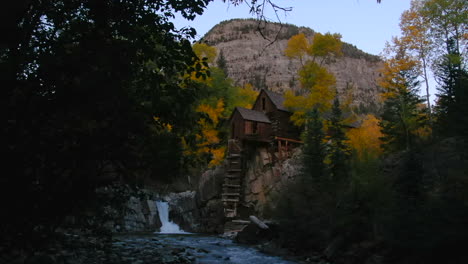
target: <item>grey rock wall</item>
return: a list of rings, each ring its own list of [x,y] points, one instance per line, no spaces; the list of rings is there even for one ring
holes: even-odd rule
[[[264,88],[278,92],[283,92],[287,90],[300,90],[297,73],[301,66],[299,60],[291,60],[284,55],[288,40],[292,36],[299,33],[303,33],[310,38],[314,35],[314,31],[310,29],[291,25],[283,25],[276,23],[260,24],[263,37],[259,30],[259,22],[254,20],[242,20],[238,19],[223,22],[215,26],[204,36],[202,41],[217,48],[219,54],[221,50],[226,61],[228,76],[234,80],[239,86],[248,83],[253,85],[258,89]],[[382,63],[378,57],[362,52],[351,44],[345,43],[343,47],[344,56],[336,59],[333,63],[327,66],[328,70],[334,74],[337,80],[337,89],[342,102],[352,88],[353,101],[352,106],[375,114],[381,107],[380,93],[382,92],[377,86],[377,80]]]
[[[98,225],[102,224],[105,229],[111,232],[118,233],[125,232],[158,231],[161,225],[155,201],[160,199],[158,193],[143,189],[134,189],[127,185],[116,184],[99,188],[95,191],[101,204],[97,208],[90,210],[86,213],[86,221],[92,221]]]
[[[256,151],[246,163],[247,170],[244,177],[243,186],[244,191],[243,198],[246,205],[253,208],[255,212],[258,216],[263,216],[267,207],[274,208],[276,199],[282,192],[287,190],[287,186],[293,181],[300,172],[301,168],[300,159],[301,152],[299,147],[290,152],[290,157],[278,162],[278,153],[269,153],[266,148],[258,148]]]
[[[223,184],[225,171],[224,166],[219,166],[206,171],[200,177],[196,195],[196,202],[199,213],[199,231],[207,233],[222,233],[224,222],[223,205],[221,200],[222,184]]]
[[[159,215],[156,206],[156,200],[150,199],[145,197],[143,199],[131,196],[126,205],[125,212],[122,223],[122,229],[117,231],[133,232],[144,231],[157,231],[161,227],[161,223],[159,219]]]
[[[180,226],[183,231],[190,232],[200,232],[199,221],[199,216],[198,209],[196,204],[195,195],[195,191],[185,191],[187,192],[174,193],[170,193],[162,198],[169,203],[169,219]]]

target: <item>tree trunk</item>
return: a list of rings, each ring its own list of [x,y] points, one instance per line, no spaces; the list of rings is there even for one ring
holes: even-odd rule
[[[259,228],[264,230],[269,229],[269,227],[255,216],[251,215],[252,216],[249,216],[250,221],[258,226]]]

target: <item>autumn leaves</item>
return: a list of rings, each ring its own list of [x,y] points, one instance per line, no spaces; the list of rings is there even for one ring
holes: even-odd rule
[[[295,93],[292,91],[285,92],[285,106],[293,111],[291,119],[295,125],[302,126],[307,122],[308,113],[313,109],[317,109],[322,115],[331,111],[333,100],[337,96],[336,87],[336,80],[333,74],[328,71],[325,66],[333,61],[343,55],[341,50],[342,44],[340,35],[327,33],[326,34],[316,33],[310,40],[303,33],[290,37],[285,53],[290,59],[299,61],[302,66],[298,72],[300,84],[300,90]],[[379,121],[374,115],[369,115],[363,118],[361,127],[353,129],[347,132],[347,143],[352,147],[359,157],[364,157],[365,153],[372,153],[377,156],[381,153],[381,142],[379,138],[382,137],[379,126]],[[342,122],[344,125],[348,125],[356,121],[356,116],[353,112],[350,105],[352,99],[351,93],[346,96],[349,100],[343,100],[340,105],[346,116]],[[328,126],[328,122],[324,122],[325,130]]]
[[[295,95],[292,90],[285,93],[285,106],[293,111],[293,115],[290,119],[297,125],[302,126],[305,122],[307,112],[316,107],[320,112],[324,112],[330,109],[332,101],[336,94],[335,88],[336,78],[323,66],[334,58],[342,55],[341,50],[341,35],[328,33],[323,35],[317,32],[310,42],[303,33],[291,37],[284,54],[291,59],[298,60],[302,66],[298,73],[302,91],[299,95]]]
[[[192,85],[196,85],[203,96],[197,101],[195,109],[196,123],[191,132],[183,136],[182,140],[185,158],[202,166],[212,167],[221,164],[224,159],[227,139],[227,132],[223,122],[228,119],[235,106],[251,107],[258,94],[254,89],[252,85],[247,84],[242,87],[235,86],[231,79],[227,78],[222,65],[215,65],[215,59],[218,52],[215,48],[202,43],[197,43],[193,45],[193,49],[200,62],[205,62],[210,65],[209,70],[209,76],[203,76],[192,73],[190,76],[185,76],[191,79]],[[208,70],[207,66],[200,70]]]

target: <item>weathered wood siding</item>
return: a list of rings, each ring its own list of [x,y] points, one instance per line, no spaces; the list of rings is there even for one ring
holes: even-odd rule
[[[245,127],[245,132],[244,130],[245,139],[252,140],[265,141],[269,141],[271,136],[271,125],[267,123],[246,120],[244,121]]]
[[[265,113],[271,121],[271,125],[270,123],[257,122],[249,120],[244,120],[238,110],[235,110],[231,119],[231,137],[232,139],[265,141],[266,142],[273,140],[275,136],[278,137],[300,140],[300,130],[290,122],[290,117],[292,113],[283,110],[279,110],[265,91],[262,90],[256,100],[252,108],[252,110]]]
[[[230,138],[233,139],[243,139],[245,135],[245,127],[244,120],[240,114],[237,110],[235,110],[232,117],[230,121]]]
[[[299,128],[294,125],[290,120],[291,113],[283,111],[274,111],[276,112],[267,113],[267,115],[271,121],[272,132],[273,136],[274,136],[293,139],[299,140],[300,138],[300,132]]]
[[[232,139],[245,140],[243,139],[255,140],[266,141],[270,140],[271,136],[271,125],[267,123],[251,121],[249,120],[244,120],[240,113],[236,110],[235,110],[232,117],[230,121],[230,138]]]
[[[277,109],[276,107],[271,100],[263,90],[262,90],[257,99],[254,105],[253,104],[252,110],[260,111],[266,113],[277,111]]]

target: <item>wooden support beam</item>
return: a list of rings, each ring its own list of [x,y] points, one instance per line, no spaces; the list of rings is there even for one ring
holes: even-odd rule
[[[279,137],[275,136],[274,139],[279,141],[280,140],[291,142],[296,143],[303,144],[303,142],[301,141],[287,138]]]
[[[278,140],[278,150],[279,160],[282,160],[282,153],[281,144],[281,140]]]

